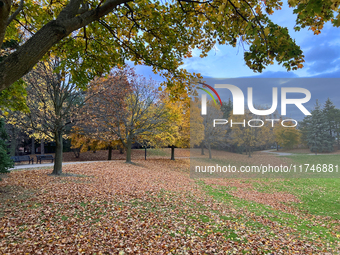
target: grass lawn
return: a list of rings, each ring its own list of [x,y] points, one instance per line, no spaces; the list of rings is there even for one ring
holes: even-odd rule
[[[173,161],[166,159],[153,159],[149,160],[136,160],[134,165],[126,164],[122,161],[104,162],[64,166],[63,172],[74,175],[56,177],[48,175],[52,169],[28,170],[12,172],[0,182],[1,203],[0,212],[0,254],[7,254],[148,254],[294,254],[314,254],[321,253],[338,254],[340,250],[340,222],[339,179],[207,179],[195,180],[189,178],[189,159],[184,159]],[[273,160],[273,156],[268,154],[268,160]],[[291,161],[300,160],[290,156]],[[151,153],[163,153],[155,151]]]

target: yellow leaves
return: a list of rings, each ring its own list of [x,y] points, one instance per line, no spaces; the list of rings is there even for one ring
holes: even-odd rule
[[[241,2],[237,0],[233,0],[231,1],[236,8],[240,8],[241,7],[240,3]]]
[[[199,14],[198,16],[198,20],[200,20],[202,22],[206,21],[205,20],[205,18],[203,14]]]
[[[267,26],[264,30],[265,37],[266,36],[268,36],[270,32],[270,28],[268,27]]]
[[[223,4],[219,6],[219,12],[222,13],[224,12],[225,4],[224,6]]]

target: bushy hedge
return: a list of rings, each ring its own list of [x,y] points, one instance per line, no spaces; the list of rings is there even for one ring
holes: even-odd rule
[[[8,153],[8,150],[6,145],[6,141],[8,138],[8,136],[5,129],[5,124],[4,120],[0,118],[0,173],[7,173],[9,168],[12,168],[14,165],[13,161]]]

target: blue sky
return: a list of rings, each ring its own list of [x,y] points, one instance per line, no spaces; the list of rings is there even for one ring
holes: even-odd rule
[[[200,72],[204,77],[223,78],[250,77],[292,78],[303,77],[336,77],[340,78],[340,38],[339,29],[332,26],[329,22],[319,35],[314,35],[312,31],[307,29],[303,29],[295,33],[294,28],[296,16],[293,13],[293,9],[288,7],[286,3],[281,10],[275,12],[271,17],[274,22],[280,25],[288,28],[291,36],[301,48],[304,52],[305,58],[304,68],[296,71],[287,72],[282,66],[275,64],[267,67],[263,74],[255,73],[246,66],[243,57],[244,50],[241,45],[234,48],[230,46],[220,45],[216,46],[216,49],[210,52],[209,56],[203,59],[199,58],[199,51],[194,51],[193,57],[185,61],[184,67],[188,70],[194,72]]]
[[[195,49],[193,52],[193,58],[185,59],[183,67],[192,72],[201,73],[203,77],[218,78],[256,77],[284,78],[311,77],[319,77],[340,78],[340,29],[333,27],[330,23],[326,24],[320,35],[314,35],[312,31],[307,29],[303,29],[295,33],[294,28],[296,16],[293,13],[293,9],[288,7],[286,2],[281,10],[277,11],[270,17],[275,23],[288,28],[291,36],[303,50],[305,58],[304,68],[296,71],[287,72],[282,66],[275,64],[267,67],[263,73],[255,73],[246,66],[243,57],[244,51],[242,46],[233,47],[225,45],[218,45],[211,51],[207,57],[203,58],[199,57],[200,51]],[[138,73],[148,76],[150,75],[157,79],[153,74],[151,68],[143,66],[136,67]]]
[[[340,28],[333,27],[331,23],[327,23],[319,35],[315,35],[311,30],[305,29],[295,33],[294,28],[296,17],[293,13],[293,9],[288,7],[287,3],[284,3],[282,10],[274,12],[271,18],[275,23],[288,28],[291,36],[301,48],[305,56],[304,68],[294,71],[287,72],[283,67],[277,64],[269,66],[261,73],[255,73],[247,67],[243,58],[244,51],[242,46],[233,47],[224,45],[217,45],[215,49],[211,51],[207,57],[203,58],[198,57],[200,53],[197,49],[193,51],[193,58],[185,59],[183,67],[191,72],[199,73],[208,80],[213,81],[211,78],[289,78],[340,78]],[[322,105],[328,97],[332,100],[337,107],[340,108],[340,79],[316,79],[312,83],[310,79],[293,79],[293,81],[287,83],[295,86],[308,88],[312,94],[312,98],[308,104],[308,110],[312,110],[317,98]],[[271,105],[271,88],[267,87],[266,91],[258,92],[258,98],[254,98],[257,103],[264,105]],[[160,78],[153,74],[151,68],[143,66],[136,66],[137,72],[146,76],[152,76],[155,80]],[[256,91],[264,90],[263,79],[252,79],[250,87],[254,87],[254,96],[256,97]],[[229,96],[227,93],[223,92],[221,96],[223,101],[227,100]],[[292,110],[290,115],[299,119],[302,117],[293,113],[297,111]],[[243,91],[246,96],[246,88],[244,85]],[[214,83],[207,83],[214,86]],[[266,101],[264,98],[270,98]]]

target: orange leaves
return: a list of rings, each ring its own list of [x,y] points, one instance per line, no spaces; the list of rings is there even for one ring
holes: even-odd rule
[[[310,232],[307,236],[298,236],[299,232],[284,221],[283,215],[262,206],[261,213],[257,213],[257,203],[246,202],[240,206],[236,206],[232,197],[228,195],[228,203],[217,201],[207,194],[183,171],[189,166],[188,161],[150,160],[140,160],[136,165],[126,164],[122,162],[99,162],[88,164],[66,165],[65,170],[70,176],[47,176],[48,170],[33,170],[14,172],[0,183],[2,195],[10,194],[11,199],[5,215],[0,219],[0,253],[9,254],[120,254],[225,254],[226,251],[237,254],[248,253],[276,253],[319,254],[321,249],[332,254],[338,254],[340,250],[324,244]],[[299,202],[294,196],[281,192],[272,194],[256,192],[251,180],[237,180],[209,179],[210,189],[222,197],[227,192],[249,200],[255,200],[260,204],[279,205],[285,209],[287,205],[278,202]],[[298,221],[306,221],[306,215],[298,210]],[[35,189],[35,193],[30,195],[27,191]],[[338,226],[335,220],[331,226]],[[13,187],[12,191],[3,188]],[[317,219],[311,223],[321,222]],[[331,234],[337,236],[337,231]],[[7,203],[2,201],[1,206]],[[252,207],[246,208],[249,203]]]
[[[310,29],[311,30],[313,31],[315,35],[317,35],[321,33],[321,31],[320,31],[323,27],[323,25],[318,25],[320,26],[311,26]]]

